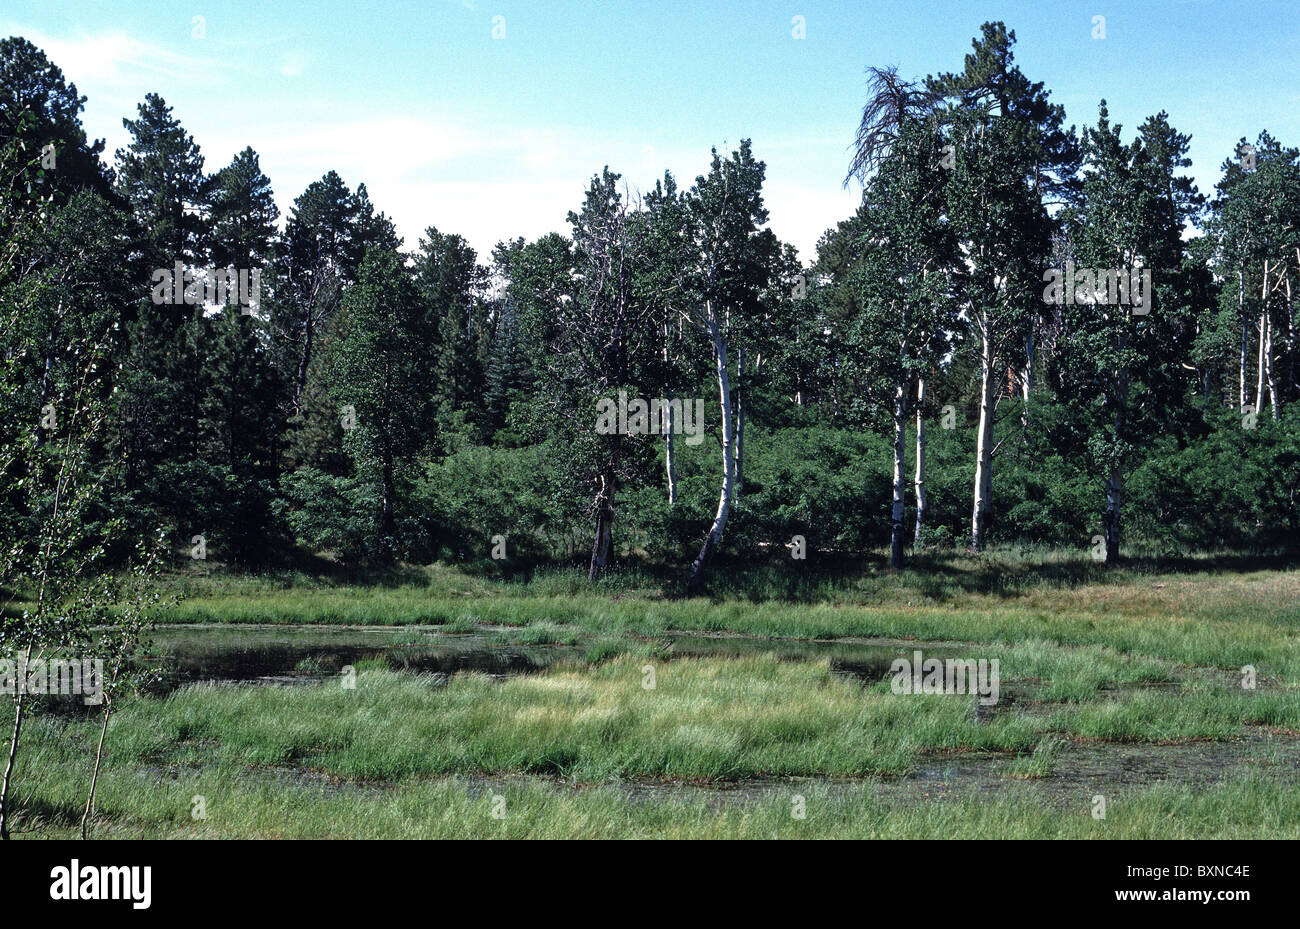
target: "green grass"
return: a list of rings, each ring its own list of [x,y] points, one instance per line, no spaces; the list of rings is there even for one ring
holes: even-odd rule
[[[1049,777],[1055,772],[1058,754],[1062,744],[1060,739],[1049,736],[1042,739],[1035,747],[1031,754],[1017,758],[1007,769],[1007,775],[1014,778],[1029,779],[1040,779]]]
[[[523,627],[511,627],[495,635],[495,640],[503,644],[520,645],[572,645],[581,640],[580,632],[572,628],[566,628],[556,623],[543,621],[532,623]]]
[[[919,751],[950,748],[1008,751],[1032,748],[1037,730],[1029,721],[1008,717],[985,725],[974,722],[968,701],[936,695],[901,699],[886,692],[864,692],[851,682],[835,678],[823,667],[759,657],[743,659],[686,659],[655,664],[655,688],[647,691],[643,661],[622,656],[591,670],[575,668],[496,682],[478,675],[457,675],[448,686],[433,686],[426,677],[379,671],[359,671],[355,691],[334,683],[298,688],[187,688],[163,700],[144,702],[122,713],[113,732],[113,758],[129,762],[202,763],[216,754],[224,764],[299,766],[348,779],[381,780],[475,772],[556,775],[587,782],[645,775],[710,780],[775,775],[855,776],[905,773]]]
[[[704,800],[671,797],[630,803],[617,788],[574,789],[533,781],[490,786],[460,778],[421,781],[378,792],[332,792],[327,788],[250,783],[236,770],[157,779],[148,775],[110,771],[102,783],[95,836],[102,838],[405,838],[480,839],[665,838],[688,839],[839,838],[876,839],[921,838],[1183,839],[1300,838],[1300,788],[1281,789],[1261,778],[1251,777],[1213,788],[1197,790],[1160,786],[1108,799],[1105,819],[1093,819],[1087,796],[1069,805],[1046,803],[1018,790],[997,798],[941,800],[920,806],[877,800],[869,783],[838,792],[796,783],[754,803],[721,805]],[[48,779],[39,831],[49,837],[73,835],[82,797],[74,781]],[[206,819],[194,820],[194,797],[204,797]],[[795,793],[804,797],[805,818],[793,817]]]
[[[1260,675],[1300,683],[1300,570],[1145,575],[1121,572],[1098,577],[1095,566],[1057,579],[1048,574],[1014,594],[1001,587],[987,593],[977,581],[961,587],[959,561],[937,581],[909,573],[877,579],[854,599],[835,597],[827,602],[794,602],[765,598],[672,599],[655,590],[633,590],[612,594],[590,585],[557,592],[574,579],[565,574],[549,583],[492,582],[443,567],[411,570],[400,584],[361,586],[290,576],[188,576],[172,581],[187,596],[166,614],[167,621],[270,624],[303,623],[377,625],[429,624],[465,632],[486,626],[555,628],[569,626],[591,635],[658,635],[667,630],[729,631],[752,635],[815,638],[874,636],[1017,644],[1033,638],[1057,645],[1097,645],[1122,654],[1143,655],[1188,665],[1234,670],[1252,664]]]
[[[855,777],[908,774],[924,752],[1042,752],[1044,735],[1134,743],[1230,738],[1249,725],[1300,729],[1300,701],[1294,691],[1248,692],[1207,685],[1172,691],[1140,691],[1080,704],[1059,704],[1053,713],[1000,712],[977,721],[970,696],[894,695],[885,681],[865,687],[830,673],[825,665],[759,656],[654,662],[622,655],[592,668],[572,666],[498,682],[474,673],[445,678],[395,672],[367,663],[359,664],[355,690],[337,681],[295,688],[190,686],[161,699],[141,699],[118,712],[110,732],[109,757],[114,763],[296,768],[361,782],[475,773],[552,775],[589,783],[625,778],[659,777],[706,781],[774,776]]]
[[[285,623],[378,626],[425,624],[506,648],[563,646],[560,663],[542,672],[500,680],[476,674],[420,675],[381,655],[356,661],[356,689],[347,691],[338,679],[297,687],[184,687],[165,697],[139,697],[122,704],[111,727],[101,796],[102,834],[119,836],[916,837],[962,834],[996,837],[1297,837],[1300,823],[1293,747],[1300,727],[1300,570],[1253,571],[1207,558],[1176,573],[1155,563],[1109,572],[1065,555],[1033,561],[1007,553],[979,558],[934,557],[934,570],[813,577],[801,586],[773,567],[718,573],[712,598],[675,599],[653,578],[630,572],[593,587],[574,572],[558,571],[517,580],[480,578],[443,566],[397,570],[370,584],[348,576],[184,574],[168,579],[186,598],[165,617],[194,631],[167,634],[197,643],[241,640],[241,623],[256,623],[259,641]],[[1200,744],[1257,744],[1257,756],[1210,786],[1130,785],[1108,799],[1108,820],[1092,820],[1087,789],[1052,790],[1092,746],[1123,746],[1142,755],[1161,743]],[[94,719],[65,711],[32,717],[18,773],[25,809],[48,836],[74,826],[95,733]],[[895,655],[918,649],[999,661],[1003,701],[978,714],[971,696],[894,695],[887,679],[865,683],[833,672],[836,657],[865,653],[860,637],[884,638]],[[972,756],[995,764],[992,789],[939,799],[899,794],[899,778]],[[439,640],[427,629],[395,633],[392,645],[424,646]],[[207,797],[208,820],[190,819],[190,800]],[[1241,689],[1243,665],[1255,666],[1259,689]],[[806,797],[807,819],[790,816],[792,794]],[[721,635],[669,642],[670,629]],[[506,798],[505,819],[490,815],[494,793]],[[741,791],[699,791],[689,785],[730,785]],[[629,785],[663,785],[627,799]],[[302,671],[329,671],[312,657]]]

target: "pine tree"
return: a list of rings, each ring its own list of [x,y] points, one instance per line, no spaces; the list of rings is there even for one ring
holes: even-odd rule
[[[397,481],[401,471],[422,441],[419,428],[425,414],[427,392],[426,363],[419,337],[422,308],[417,289],[399,253],[376,247],[369,251],[358,269],[356,282],[345,297],[330,365],[332,396],[337,404],[351,406],[355,412],[355,425],[343,439],[358,475],[375,481],[379,490],[377,553],[388,557],[396,553]]]
[[[41,159],[43,178],[59,206],[78,190],[89,190],[112,202],[112,175],[101,160],[105,144],[103,140],[89,141],[79,118],[87,98],[78,94],[75,84],[65,82],[63,72],[28,40],[21,37],[0,38],[0,149],[16,142],[28,156]]]
[[[135,220],[144,267],[148,270],[173,268],[177,262],[192,270],[206,263],[211,253],[207,212],[210,184],[203,171],[204,159],[198,146],[160,96],[149,93],[139,106],[137,120],[123,119],[123,125],[131,135],[130,145],[116,152],[118,190],[130,206]],[[178,320],[188,315],[182,307],[175,313]]]
[[[482,425],[483,413],[482,406],[487,387],[485,376],[492,338],[492,324],[485,299],[488,271],[478,264],[476,251],[459,235],[442,233],[430,226],[420,241],[420,247],[414,256],[415,279],[425,307],[425,318],[422,330],[432,360],[433,390],[432,402],[442,429],[449,428],[458,412],[474,424]]]
[[[948,128],[953,157],[948,186],[949,219],[967,257],[967,317],[980,353],[980,399],[970,545],[976,552],[984,546],[991,499],[995,411],[1000,394],[999,377],[1007,366],[1021,366],[1024,384],[1032,383],[1035,339],[1040,311],[1041,269],[1050,249],[1052,224],[1046,207],[1049,201],[1067,198],[1075,187],[1079,156],[1073,130],[1063,130],[1064,108],[1051,103],[1042,83],[1031,83],[1014,63],[1012,51],[1016,36],[1001,23],[985,23],[962,72],[927,77],[926,88],[945,103],[938,116]]]
[[[274,199],[270,180],[261,172],[258,154],[248,146],[236,156],[229,165],[216,173],[211,182],[212,256],[216,267],[239,269],[263,269],[271,256],[271,249],[276,233],[275,222],[279,215]]]
[[[402,245],[390,220],[382,214],[375,214],[363,183],[354,195],[335,171],[329,171],[296,199],[286,227],[281,256],[282,292],[272,322],[278,363],[290,388],[290,404],[293,415],[302,417],[304,392],[319,338],[339,306],[345,288],[355,280],[360,265],[370,247],[394,251]]]

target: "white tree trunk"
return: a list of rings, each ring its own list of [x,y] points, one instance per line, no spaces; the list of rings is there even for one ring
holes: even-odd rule
[[[1261,299],[1262,304],[1258,327],[1259,341],[1257,357],[1257,378],[1255,398],[1255,409],[1257,413],[1262,412],[1263,406],[1268,350],[1268,294],[1270,263],[1266,258],[1264,263]]]
[[[669,403],[664,416],[665,438],[665,468],[666,472],[669,506],[673,506],[676,502],[677,492],[677,483],[675,471],[675,453],[674,432],[675,424],[671,404],[673,398],[671,390],[668,394]]]
[[[916,513],[914,535],[914,547],[921,547],[927,506],[926,475],[926,431],[924,419],[925,379],[922,375],[918,378],[917,395],[916,426],[916,455],[914,484],[916,504]]]
[[[977,552],[983,549],[991,483],[991,460],[993,429],[993,402],[994,380],[992,348],[988,334],[985,330],[981,335],[981,387],[979,421],[977,437],[977,455],[971,528],[971,549]]]
[[[676,503],[677,485],[675,469],[675,452],[674,431],[675,425],[671,401],[675,398],[672,390],[667,393],[663,424],[665,431],[665,465],[669,507]],[[667,370],[670,359],[669,349],[671,337],[671,329],[669,321],[665,320],[664,327],[664,335],[663,360]]]
[[[1278,418],[1278,410],[1277,393],[1274,375],[1273,362],[1273,333],[1271,316],[1267,316],[1265,323],[1265,336],[1264,363],[1265,379],[1269,397],[1271,416],[1275,422]]]
[[[1032,380],[1036,355],[1036,325],[1031,330],[1027,340],[1026,351],[1026,361],[1022,373],[1022,405],[1021,418],[1022,426],[1027,428],[1029,424],[1029,404]]]
[[[735,449],[735,477],[733,493],[738,494],[743,490],[744,444],[744,397],[745,353],[743,345],[737,347],[737,383],[735,387],[735,408],[736,426]]]
[[[707,328],[715,354],[715,372],[719,390],[722,424],[722,445],[723,479],[715,518],[703,545],[692,566],[687,586],[688,593],[695,594],[701,590],[703,568],[720,544],[729,514],[735,477],[734,430],[727,362],[726,347],[713,306],[706,306]]]
[[[1239,392],[1238,411],[1243,412],[1247,404],[1246,395],[1247,345],[1247,323],[1244,311],[1244,269],[1239,269],[1239,315],[1241,323],[1240,355],[1239,362]]]
[[[1118,461],[1113,464],[1106,483],[1105,538],[1105,562],[1109,565],[1117,564],[1120,556],[1120,536],[1122,508],[1124,493],[1124,481],[1123,462]],[[1117,386],[1117,405],[1114,422],[1115,435],[1116,441],[1122,441],[1126,428],[1127,401],[1129,376],[1127,370],[1118,373]]]
[[[1287,355],[1288,359],[1285,391],[1288,396],[1293,397],[1296,383],[1295,369],[1296,349],[1296,336],[1295,311],[1291,287],[1291,280],[1289,272],[1285,281],[1285,290],[1287,329]],[[1297,247],[1297,268],[1300,269],[1300,247]]]
[[[905,466],[906,386],[901,381],[895,384],[893,404],[893,420],[894,424],[893,453],[894,461],[891,516],[891,547],[890,562],[893,569],[903,568],[904,558],[904,536],[905,490],[906,485]]]

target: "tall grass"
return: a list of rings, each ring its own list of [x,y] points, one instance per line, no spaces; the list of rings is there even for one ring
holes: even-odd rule
[[[1085,801],[1066,805],[1039,800],[1025,785],[1002,796],[937,800],[920,806],[879,799],[871,782],[840,790],[794,781],[749,802],[717,802],[704,797],[666,795],[649,800],[632,799],[618,787],[575,789],[531,778],[496,784],[463,778],[421,780],[385,790],[339,790],[327,783],[257,782],[231,771],[184,772],[163,779],[141,772],[110,770],[102,780],[96,836],[106,838],[394,838],[489,839],[659,838],[698,839],[822,838],[881,839],[917,838],[1080,839],[1300,838],[1300,787],[1283,787],[1256,775],[1203,789],[1160,785],[1108,797],[1106,819],[1094,819]],[[80,784],[63,771],[45,779],[38,812],[43,835],[68,836],[74,834]],[[206,818],[193,819],[195,796],[205,798]],[[804,818],[793,816],[795,793],[803,798]]]
[[[568,667],[499,682],[473,674],[434,678],[369,668],[359,669],[355,690],[336,682],[290,688],[190,686],[161,699],[143,699],[117,712],[110,735],[110,758],[121,764],[282,766],[364,781],[478,773],[554,775],[585,782],[647,776],[707,780],[779,776],[857,777],[908,773],[920,753],[939,751],[1026,752],[1046,734],[1122,741],[1227,738],[1251,723],[1300,730],[1300,700],[1294,690],[1244,692],[1208,686],[1176,691],[1139,691],[1033,715],[1007,710],[977,719],[971,696],[893,695],[887,681],[865,687],[832,674],[824,663],[790,662],[759,655],[741,658],[679,659],[660,663],[623,655],[592,668]]]

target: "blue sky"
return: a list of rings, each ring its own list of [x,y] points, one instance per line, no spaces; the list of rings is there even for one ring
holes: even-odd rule
[[[149,90],[161,93],[201,146],[211,172],[248,144],[259,152],[283,213],[308,183],[335,168],[351,187],[364,180],[377,206],[393,217],[410,248],[426,225],[465,235],[483,255],[499,239],[565,229],[565,212],[577,207],[589,177],[607,163],[634,188],[646,188],[667,168],[685,185],[706,168],[710,146],[728,147],[749,136],[768,167],[767,198],[773,229],[809,259],[821,231],[853,212],[860,192],[840,188],[863,99],[865,66],[894,64],[908,78],[959,68],[982,21],[999,18],[1017,33],[1016,60],[1031,79],[1044,81],[1073,123],[1094,122],[1101,97],[1128,129],[1163,108],[1177,128],[1192,135],[1193,175],[1207,192],[1237,139],[1267,128],[1285,144],[1300,145],[1300,10],[1292,0],[1110,0],[1015,2],[864,0],[857,2],[698,2],[610,0],[424,0],[420,2],[78,2],[6,0],[0,6],[0,32],[25,36],[43,48],[88,99],[84,121],[91,136],[106,138],[110,153],[127,139],[120,122]],[[1105,39],[1093,39],[1095,16],[1105,16]],[[803,17],[807,38],[795,39],[794,17]]]

